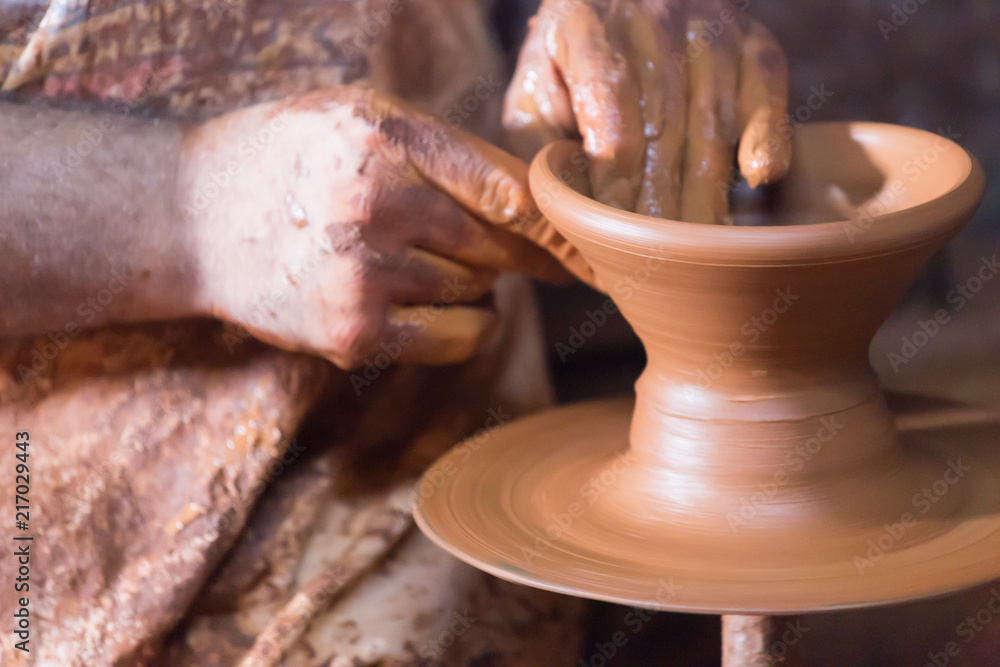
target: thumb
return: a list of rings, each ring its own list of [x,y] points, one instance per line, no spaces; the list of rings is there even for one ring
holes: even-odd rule
[[[527,238],[546,251],[571,273],[589,284],[594,284],[592,271],[580,254],[540,213],[530,193],[527,179],[528,165],[520,159],[469,133],[450,127],[425,114],[414,112],[405,114],[396,114],[382,122],[382,131],[405,146],[409,160],[425,179],[452,197],[477,217]],[[525,267],[535,274],[555,282],[561,282],[549,271],[541,272],[542,267]]]

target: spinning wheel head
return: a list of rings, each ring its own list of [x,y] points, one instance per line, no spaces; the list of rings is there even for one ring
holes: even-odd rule
[[[923,265],[968,220],[983,195],[982,169],[964,150],[946,139],[919,130],[867,123],[802,126],[796,133],[793,168],[779,190],[774,227],[708,226],[650,218],[613,209],[587,198],[580,151],[572,142],[553,143],[537,155],[530,172],[531,188],[544,215],[582,254],[643,342],[650,362],[636,385],[636,400],[564,408],[503,427],[466,463],[444,458],[453,474],[416,508],[421,528],[453,553],[502,577],[583,596],[688,611],[766,613],[876,604],[945,592],[1000,576],[1000,501],[994,457],[982,444],[998,435],[994,429],[898,434],[867,357],[869,341]],[[924,513],[914,503],[923,488],[963,473]],[[654,593],[672,580],[677,587],[666,601]]]

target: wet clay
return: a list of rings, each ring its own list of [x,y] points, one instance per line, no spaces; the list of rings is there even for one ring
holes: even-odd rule
[[[440,489],[417,513],[424,531],[455,555],[504,578],[578,595],[655,608],[718,613],[762,614],[874,605],[944,593],[1000,576],[1000,459],[995,451],[1000,419],[973,411],[950,418],[896,425],[867,357],[870,340],[927,260],[968,221],[983,195],[984,181],[980,165],[957,145],[925,131],[871,123],[805,125],[795,134],[793,167],[779,196],[778,227],[724,227],[660,220],[607,207],[579,193],[587,178],[570,161],[577,146],[563,141],[544,148],[531,167],[530,183],[540,210],[583,256],[645,345],[649,363],[636,384],[636,397],[564,407],[497,429],[468,461],[446,456],[424,478]],[[910,159],[935,146],[938,157],[916,176],[904,170]]]
[[[581,0],[569,11],[557,0],[543,0],[539,12],[530,23],[506,99],[504,118],[508,145],[522,157],[533,156],[543,145],[555,139],[578,136],[592,162],[587,176],[596,201],[652,217],[710,224],[729,224],[729,189],[736,153],[740,172],[751,187],[779,180],[788,170],[791,147],[788,120],[788,65],[779,43],[766,28],[739,12],[731,15],[722,2],[656,3],[628,0],[610,3],[599,0]]]

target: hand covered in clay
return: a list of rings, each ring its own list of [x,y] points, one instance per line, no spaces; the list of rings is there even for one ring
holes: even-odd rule
[[[728,198],[736,145],[740,171],[752,187],[781,178],[789,167],[791,149],[787,110],[787,62],[781,49],[768,30],[745,15],[746,0],[545,0],[532,21],[505,104],[504,121],[512,147],[525,158],[551,140],[579,135],[590,161],[589,177],[595,199],[618,208],[668,219],[705,223],[729,223]]]
[[[347,86],[232,112],[187,131],[182,151],[177,200],[199,249],[204,312],[244,326],[256,337],[284,348],[319,354],[348,370],[383,352],[400,363],[451,363],[468,359],[491,332],[494,311],[482,302],[500,271],[527,272],[543,280],[562,281],[569,277],[557,260],[528,238],[558,249],[559,241],[534,207],[526,186],[526,164],[499,149],[364,88]]]

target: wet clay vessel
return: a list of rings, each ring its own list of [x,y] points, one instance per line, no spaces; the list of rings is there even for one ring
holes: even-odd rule
[[[792,171],[781,186],[772,226],[706,226],[650,218],[605,207],[582,194],[586,165],[576,143],[556,142],[537,155],[530,172],[531,188],[544,215],[585,255],[599,281],[644,343],[649,361],[630,398],[583,403],[535,415],[458,446],[428,471],[415,495],[416,520],[427,535],[458,557],[505,579],[576,595],[660,609],[737,614],[787,613],[882,604],[940,594],[1000,577],[1000,430],[997,416],[921,402],[923,414],[892,413],[867,358],[870,340],[923,266],[970,218],[984,194],[983,170],[962,148],[940,136],[914,129],[871,123],[830,123],[798,128]]]

